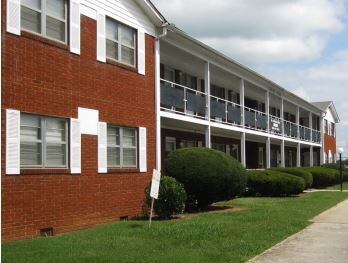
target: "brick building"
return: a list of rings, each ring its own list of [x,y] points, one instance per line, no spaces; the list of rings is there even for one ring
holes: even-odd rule
[[[208,147],[223,151],[237,159],[247,168],[266,168],[274,166],[290,166],[317,165],[325,161],[323,143],[334,153],[334,138],[324,136],[324,109],[302,99],[267,79],[191,37],[168,22],[148,0],[117,0],[113,1],[71,0],[2,0],[2,95],[1,108],[2,130],[1,160],[2,204],[2,238],[8,240],[34,237],[45,231],[57,233],[83,228],[97,224],[141,215],[144,196],[144,188],[149,183],[154,167],[160,170],[166,155],[177,148],[188,147]]]
[[[152,6],[148,6],[145,1],[120,1],[104,6],[96,1],[56,1],[55,5],[49,1],[24,1],[2,0],[2,7],[2,183],[2,236],[4,240],[37,236],[40,230],[53,227],[54,234],[100,223],[140,215],[143,203],[145,186],[149,183],[155,163],[155,47],[156,27],[163,22]]]

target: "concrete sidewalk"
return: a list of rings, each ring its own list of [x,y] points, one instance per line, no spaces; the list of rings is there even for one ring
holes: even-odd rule
[[[313,224],[301,231],[288,238],[249,261],[251,263],[269,263],[273,262],[300,263],[314,262],[316,263],[323,262],[348,263],[348,199],[312,219]]]

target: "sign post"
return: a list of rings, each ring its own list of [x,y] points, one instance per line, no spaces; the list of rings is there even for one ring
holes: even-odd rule
[[[152,197],[150,214],[149,221],[149,229],[151,226],[152,217],[153,213],[154,199],[158,199],[158,195],[160,183],[161,174],[160,173],[158,170],[154,169],[153,172],[152,182],[151,184],[150,197]]]

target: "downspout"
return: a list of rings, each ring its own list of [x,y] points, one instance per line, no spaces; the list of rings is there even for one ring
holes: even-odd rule
[[[160,39],[166,36],[167,34],[167,27],[169,24],[168,22],[164,22],[161,27],[162,31],[155,39],[155,105],[156,127],[156,168],[160,173],[161,171],[161,126],[160,105]]]

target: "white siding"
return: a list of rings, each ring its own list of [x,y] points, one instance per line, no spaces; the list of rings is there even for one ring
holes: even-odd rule
[[[330,122],[335,123],[335,119],[332,113],[330,108],[329,108],[326,113],[325,117],[324,118]]]
[[[155,27],[151,21],[142,10],[134,1],[130,0],[105,0],[101,1],[89,0],[82,0],[81,3],[83,7],[81,8],[83,15],[89,9],[87,16],[91,17],[91,9],[95,10],[98,13],[103,13],[112,18],[139,30],[142,29],[146,33],[150,35],[155,36]]]

